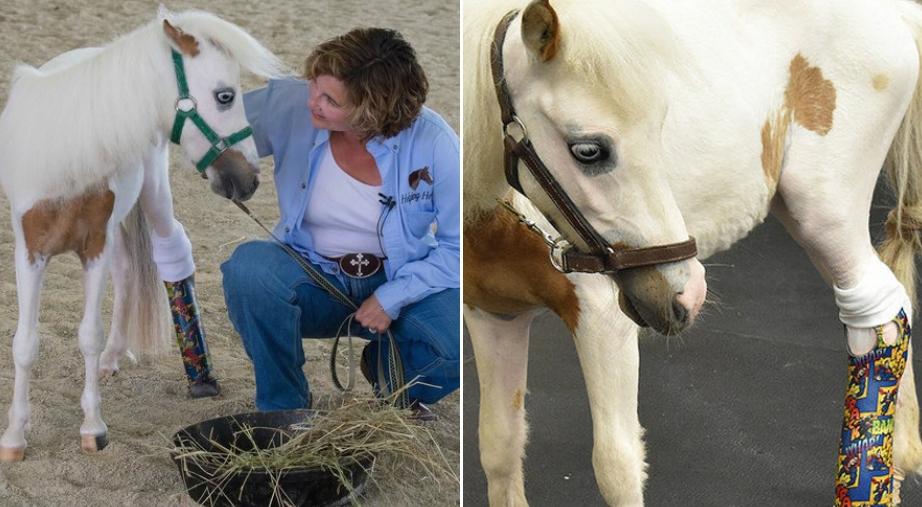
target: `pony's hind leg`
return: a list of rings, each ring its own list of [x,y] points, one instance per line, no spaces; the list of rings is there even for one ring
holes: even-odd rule
[[[113,287],[113,309],[109,336],[104,349],[100,357],[99,370],[100,375],[104,377],[117,373],[119,369],[119,359],[126,355],[131,361],[133,357],[128,350],[128,327],[126,305],[133,304],[126,299],[129,291],[126,286],[131,279],[129,259],[125,251],[124,238],[120,226],[115,226],[113,235],[110,264],[110,270]]]
[[[37,354],[39,342],[38,323],[38,314],[40,302],[40,290],[47,259],[41,256],[30,260],[18,223],[14,223],[16,242],[15,252],[17,291],[19,310],[19,317],[16,333],[13,340],[13,357],[15,368],[14,393],[8,415],[9,421],[7,428],[0,439],[0,461],[8,462],[22,460],[26,445],[25,434],[28,428],[30,418],[29,387],[32,365]]]
[[[529,330],[534,313],[529,313],[509,318],[500,317],[465,305],[464,315],[474,349],[480,386],[480,406],[479,429],[481,463],[487,477],[489,501],[492,507],[521,506],[528,505],[525,498],[522,462],[527,434],[524,404],[527,373]]]
[[[85,384],[80,403],[84,412],[84,421],[80,428],[81,440],[81,447],[84,451],[93,452],[103,449],[107,444],[107,428],[101,416],[99,386],[98,388],[99,360],[103,345],[104,332],[101,316],[101,303],[105,294],[109,256],[112,248],[110,240],[98,258],[84,261],[85,309],[78,333],[80,347],[85,363]]]
[[[580,303],[580,316],[574,332],[575,343],[586,385],[591,409],[594,442],[592,460],[596,478],[601,493],[609,505],[628,506],[643,506],[643,488],[646,477],[645,451],[642,439],[643,430],[638,417],[638,399],[640,359],[637,340],[638,328],[618,307],[617,288],[611,278],[594,275],[568,275],[575,286]]]

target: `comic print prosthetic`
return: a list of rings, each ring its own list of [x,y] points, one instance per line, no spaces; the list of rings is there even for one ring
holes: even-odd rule
[[[877,344],[869,353],[859,356],[850,356],[848,370],[849,377],[837,468],[835,505],[841,507],[888,506],[892,503],[893,475],[893,427],[899,381],[905,368],[911,331],[906,312],[901,309],[894,321],[898,327],[898,339],[894,345],[887,345],[883,339],[883,326],[877,326]]]

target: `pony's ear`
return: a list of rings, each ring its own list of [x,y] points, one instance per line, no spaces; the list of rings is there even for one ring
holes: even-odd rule
[[[193,57],[199,53],[198,41],[192,36],[175,27],[166,19],[163,19],[163,25],[164,31],[182,53],[188,56]]]
[[[560,29],[557,14],[550,5],[549,0],[533,0],[527,7],[522,15],[522,37],[526,46],[535,53],[542,62],[547,62],[555,56],[559,48],[560,36]]]

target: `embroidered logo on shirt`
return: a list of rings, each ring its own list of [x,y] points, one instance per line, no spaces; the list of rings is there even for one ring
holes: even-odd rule
[[[418,186],[420,181],[426,181],[430,186],[433,184],[433,180],[429,172],[429,167],[425,166],[410,173],[409,178],[409,184],[411,188],[415,190]]]

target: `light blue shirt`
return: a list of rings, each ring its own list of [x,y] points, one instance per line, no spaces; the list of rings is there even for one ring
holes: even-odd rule
[[[382,178],[382,193],[393,199],[393,205],[381,204],[381,238],[385,257],[384,268],[388,280],[374,292],[385,312],[393,319],[398,318],[402,307],[447,288],[459,288],[460,281],[460,155],[457,135],[437,113],[425,107],[410,127],[390,138],[375,137],[367,142],[366,149],[374,158]],[[316,169],[329,138],[329,130],[313,128],[308,102],[308,82],[290,78],[270,81],[267,86],[244,94],[244,105],[260,158],[273,154],[275,165],[274,178],[279,200],[280,219],[274,234],[325,271],[344,280],[338,264],[316,253],[303,219]],[[428,171],[430,183],[418,177]]]

